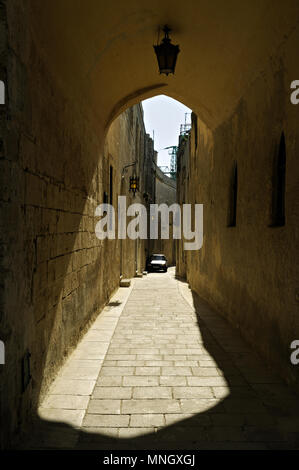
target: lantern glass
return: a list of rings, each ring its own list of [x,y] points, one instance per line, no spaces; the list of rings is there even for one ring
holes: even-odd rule
[[[135,194],[137,190],[138,192],[138,186],[139,180],[137,176],[134,176],[130,177],[130,191],[133,191],[134,195]]]

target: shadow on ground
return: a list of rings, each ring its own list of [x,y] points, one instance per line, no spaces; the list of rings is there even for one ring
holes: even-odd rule
[[[39,418],[35,419],[32,436],[22,447],[37,449],[88,449],[92,450],[179,449],[191,450],[196,449],[299,449],[299,412],[298,397],[263,365],[258,357],[240,338],[238,332],[233,330],[231,326],[193,292],[193,299],[204,347],[212,357],[229,385],[229,393],[223,389],[223,396],[219,396],[219,401],[216,406],[210,406],[208,399],[202,412],[187,416],[174,423],[144,435],[121,439],[116,436],[113,429],[90,428],[89,432],[60,423],[44,421]]]

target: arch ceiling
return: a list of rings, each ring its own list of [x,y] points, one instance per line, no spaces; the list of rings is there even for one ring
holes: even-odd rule
[[[256,0],[248,2],[237,0],[190,1],[162,0],[117,0],[113,1],[93,0],[31,0],[30,5],[34,31],[39,46],[49,68],[72,98],[84,96],[105,126],[121,111],[140,100],[163,93],[180,101],[190,107],[212,128],[216,126],[231,113],[253,79],[264,69],[266,61],[280,46],[293,28],[299,13],[299,3],[295,0],[285,1],[282,6],[281,0]],[[178,58],[175,76],[159,75],[152,45],[157,42],[157,29],[167,23],[172,29],[171,37],[174,44],[179,44],[181,51]]]

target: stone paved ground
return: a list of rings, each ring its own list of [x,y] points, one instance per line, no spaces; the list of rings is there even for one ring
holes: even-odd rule
[[[187,284],[175,279],[174,270],[170,269],[168,273],[153,273],[141,279],[134,279],[133,288],[119,290],[110,303],[100,315],[58,376],[41,406],[32,439],[28,446],[36,448],[122,449],[268,449],[299,448],[299,417],[298,398],[276,377],[266,368],[239,336],[222,318],[191,293]]]

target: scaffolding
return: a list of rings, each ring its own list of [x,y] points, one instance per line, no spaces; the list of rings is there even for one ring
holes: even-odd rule
[[[191,122],[187,122],[188,118],[188,116],[191,116],[191,113],[185,113],[185,123],[180,125],[180,136],[188,134],[190,132],[192,124]]]

